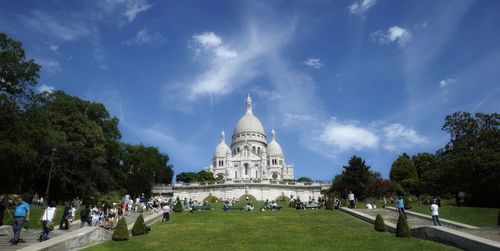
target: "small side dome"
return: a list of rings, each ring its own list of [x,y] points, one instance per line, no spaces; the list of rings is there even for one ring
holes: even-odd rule
[[[268,156],[283,156],[283,153],[281,148],[279,144],[276,140],[275,134],[275,130],[274,129],[271,131],[272,137],[271,142],[268,144],[267,149]]]
[[[230,154],[231,152],[231,151],[225,142],[225,135],[224,131],[222,131],[220,137],[220,142],[217,146],[214,155],[214,157],[222,158],[226,157],[226,154]]]

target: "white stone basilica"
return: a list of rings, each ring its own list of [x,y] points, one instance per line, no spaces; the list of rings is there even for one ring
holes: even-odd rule
[[[268,144],[264,128],[259,120],[252,112],[252,101],[249,95],[246,101],[246,112],[238,122],[234,130],[231,140],[232,140],[230,149],[225,142],[225,134],[222,130],[220,137],[220,141],[215,150],[212,160],[212,164],[203,170],[212,172],[215,176],[225,180],[251,180],[258,179],[281,180],[294,178],[293,169],[293,165],[286,164],[283,152],[276,139],[275,129],[271,130],[271,140]]]

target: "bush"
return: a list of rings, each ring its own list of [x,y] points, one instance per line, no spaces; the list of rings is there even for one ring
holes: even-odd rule
[[[205,202],[208,203],[214,203],[218,202],[219,199],[216,197],[210,194],[209,196],[208,196],[204,199],[203,200],[204,204]]]
[[[411,234],[409,226],[407,221],[405,217],[401,214],[398,219],[396,233],[396,237],[411,237]]]
[[[255,197],[253,195],[249,194],[245,194],[239,197],[239,201],[246,201],[247,196],[249,200],[250,201],[257,201]]]
[[[404,201],[404,205],[405,209],[409,210],[410,209],[413,207],[412,204],[412,200],[409,196],[405,196],[403,199]]]
[[[183,209],[182,204],[179,198],[177,196],[177,200],[175,205],[173,209],[174,212],[183,212]]]
[[[132,234],[133,236],[145,234],[145,226],[144,219],[142,214],[139,214],[139,215],[134,224],[132,230]]]
[[[286,196],[282,195],[281,195],[277,197],[275,201],[278,202],[280,202],[288,204],[290,203],[290,198]]]
[[[117,241],[119,241],[128,240],[129,236],[127,225],[125,218],[121,217],[123,218],[120,218],[116,227],[114,231],[113,230],[112,240]]]
[[[326,204],[326,209],[331,210],[333,210],[335,207],[335,200],[332,196],[332,198],[327,199]]]
[[[375,222],[375,227],[374,225],[375,230],[379,232],[383,232],[387,230],[386,229],[385,223],[381,215],[379,214],[377,214]]]

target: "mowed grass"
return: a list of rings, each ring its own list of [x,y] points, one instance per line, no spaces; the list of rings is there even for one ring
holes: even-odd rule
[[[41,224],[40,220],[44,212],[44,208],[38,207],[34,207],[30,205],[30,219],[29,223],[25,223],[25,226],[36,229],[41,229]],[[56,228],[59,226],[64,210],[64,205],[58,205],[57,207],[54,225]],[[11,219],[6,210],[5,209],[4,213],[3,224],[6,225],[11,225],[12,223]],[[81,206],[79,211],[78,209],[75,214],[75,219],[73,220],[79,220],[80,218],[80,212],[82,208]],[[15,209],[11,208],[9,209],[12,215],[14,215]]]
[[[134,236],[127,241],[116,242],[108,241],[86,250],[198,250],[338,250],[456,250],[455,248],[434,242],[421,240],[416,238],[398,238],[387,232],[376,232],[371,225],[338,211],[322,210],[298,210],[286,208],[280,211],[264,212],[256,210],[251,212],[239,211],[231,211],[224,213],[221,209],[222,205],[217,204],[214,211],[209,212],[205,211],[190,213],[173,213],[170,221],[166,223],[158,222],[152,225],[152,230],[148,235]]]
[[[459,222],[479,227],[487,227],[496,226],[497,222],[498,213],[500,209],[492,208],[466,207],[446,206],[442,206],[439,211],[440,218]],[[420,205],[414,203],[412,209],[409,210],[412,211],[424,214],[431,215],[430,209],[430,205]]]

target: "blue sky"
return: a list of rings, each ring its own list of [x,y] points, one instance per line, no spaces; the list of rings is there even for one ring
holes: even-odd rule
[[[446,115],[458,111],[493,113],[500,111],[500,1],[491,0],[477,1],[390,1],[376,0],[322,1],[161,1],[139,0],[67,1],[25,1],[1,0],[0,31],[22,42],[28,56],[42,65],[40,90],[62,90],[69,94],[105,104],[112,115],[119,117],[123,141],[156,146],[169,155],[176,172],[197,171],[209,164],[223,128],[230,136],[236,123],[244,113],[244,101],[248,92],[254,101],[254,113],[261,120],[268,135],[275,128],[287,162],[295,164],[295,177],[305,176],[326,180],[339,173],[352,155],[361,156],[375,170],[388,177],[391,164],[401,153],[435,152],[450,139],[441,129]]]

